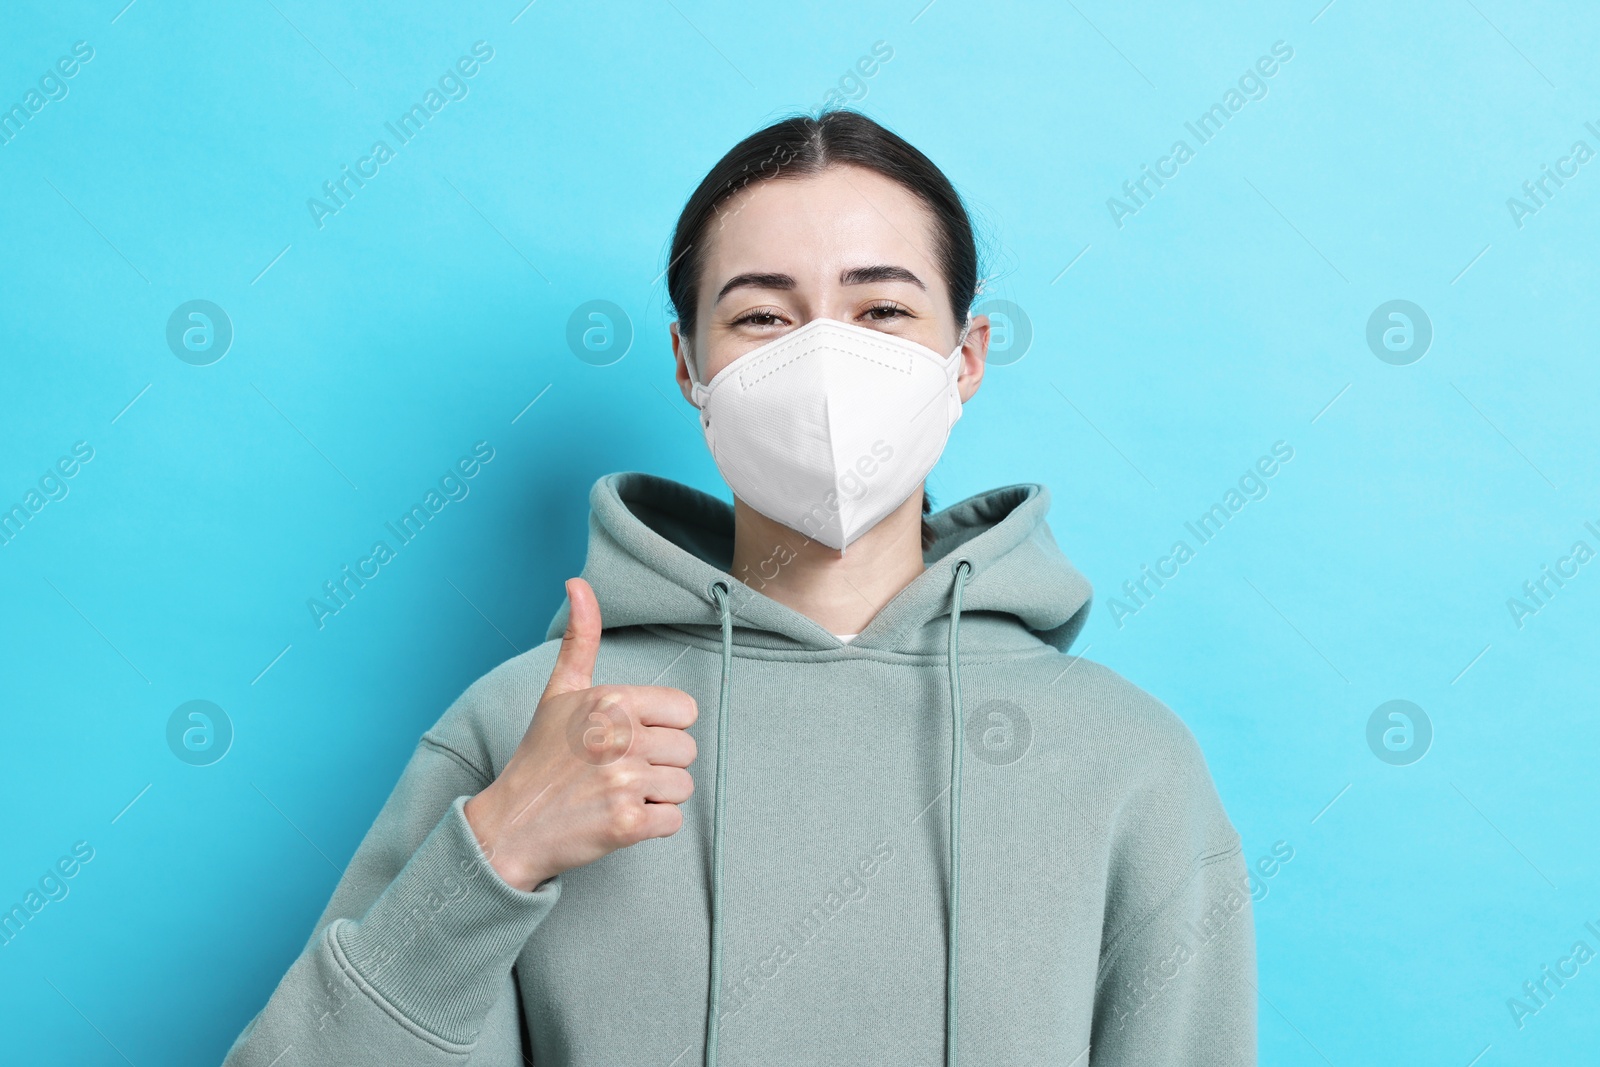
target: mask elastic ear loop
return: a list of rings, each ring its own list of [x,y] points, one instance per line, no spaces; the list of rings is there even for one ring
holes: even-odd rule
[[[950,422],[951,427],[959,419],[962,405],[958,391],[958,382],[962,364],[961,353],[973,322],[973,314],[968,310],[957,344],[948,357],[945,368],[948,395],[952,402]]]
[[[691,385],[690,395],[697,410],[702,409],[707,391],[706,386],[697,380],[694,356],[689,347],[689,342],[680,335],[680,342],[683,350],[685,365]]]
[[[973,315],[969,309],[957,343],[951,354],[951,359],[956,360],[970,332],[971,327],[973,323]]]

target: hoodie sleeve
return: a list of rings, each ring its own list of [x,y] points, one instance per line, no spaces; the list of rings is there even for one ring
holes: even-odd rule
[[[1152,1064],[1183,1064],[1187,1067],[1250,1067],[1256,1063],[1256,1031],[1252,913],[1240,849],[1238,845],[1194,860],[1189,879],[1153,914],[1137,922],[1100,973],[1089,1063],[1095,1067],[1129,1067]]]
[[[1256,1062],[1255,946],[1250,887],[1239,836],[1227,818],[1197,743],[1179,718],[1158,704],[1159,728],[1146,734],[1139,784],[1123,804],[1113,850],[1089,1060],[1091,1067],[1133,1067],[1154,1064],[1182,1064],[1186,1067],[1252,1067]]]
[[[559,876],[526,893],[506,883],[489,864],[464,815],[464,802],[488,784],[487,756],[470,743],[477,730],[447,728],[471,713],[483,687],[472,686],[419,742],[398,783],[350,861],[310,939],[263,1008],[235,1041],[223,1067],[258,1067],[319,1064],[501,1064],[522,1062],[522,1022],[511,971],[518,953],[560,896]]]

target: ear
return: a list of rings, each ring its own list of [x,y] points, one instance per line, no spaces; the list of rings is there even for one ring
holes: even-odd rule
[[[958,384],[959,393],[963,404],[977,392],[983,378],[991,333],[989,316],[977,315],[973,319],[961,350]]]
[[[690,371],[692,356],[687,339],[681,334],[679,321],[673,321],[669,326],[673,353],[675,358],[675,377],[684,399],[697,408],[692,393],[693,380]]]

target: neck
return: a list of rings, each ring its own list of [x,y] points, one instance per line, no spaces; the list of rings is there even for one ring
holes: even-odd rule
[[[809,618],[833,634],[860,633],[878,612],[925,569],[921,545],[922,490],[920,486],[901,506],[861,536],[843,554],[759,513],[735,497],[735,536],[731,573],[751,588]]]

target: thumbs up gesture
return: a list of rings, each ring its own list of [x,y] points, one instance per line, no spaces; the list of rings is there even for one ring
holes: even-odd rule
[[[494,782],[465,803],[465,815],[494,869],[511,886],[529,892],[549,878],[645,839],[671,836],[684,822],[678,806],[693,794],[693,780],[687,769],[696,756],[696,744],[686,729],[697,719],[697,704],[687,693],[670,687],[633,685],[593,685],[592,677],[601,637],[601,613],[595,594],[586,581],[575,577],[565,584],[572,611],[548,684],[523,739]]]

